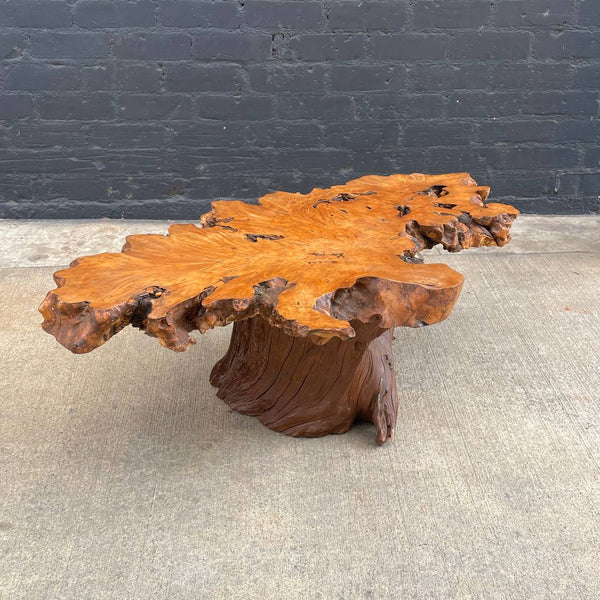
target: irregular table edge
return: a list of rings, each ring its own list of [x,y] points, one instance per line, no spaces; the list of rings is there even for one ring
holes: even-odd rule
[[[404,282],[386,278],[365,276],[357,277],[351,285],[331,290],[315,299],[313,309],[323,314],[327,327],[310,327],[280,314],[276,307],[281,293],[292,288],[296,284],[279,277],[255,283],[253,296],[210,300],[215,288],[207,287],[198,294],[174,305],[155,319],[152,315],[154,303],[170,291],[159,286],[149,286],[134,294],[125,301],[108,308],[93,307],[89,301],[69,302],[61,300],[60,293],[70,269],[59,271],[54,275],[58,287],[47,294],[39,309],[44,319],[42,327],[73,353],[85,353],[97,348],[128,324],[142,329],[148,334],[157,338],[164,347],[180,352],[196,341],[188,335],[193,329],[203,333],[212,328],[260,315],[290,335],[308,337],[318,345],[332,338],[349,339],[355,335],[350,321],[370,322],[377,319],[384,328],[430,324],[446,319],[460,292],[463,277],[445,265],[431,264],[422,267],[446,271],[453,285],[438,288],[414,282]],[[464,187],[473,187],[473,208],[482,213],[481,208],[492,209],[489,215],[484,213],[473,217],[467,213],[453,214],[452,205],[439,202],[435,206],[448,206],[444,223],[440,225],[427,225],[410,218],[410,213],[402,214],[405,230],[397,235],[409,238],[413,246],[400,257],[405,263],[420,263],[418,252],[439,243],[450,252],[481,245],[505,245],[510,239],[509,228],[520,211],[510,206],[494,203],[484,204],[490,188],[477,185],[468,174],[448,174],[447,177],[462,177]],[[366,176],[326,190],[313,189],[322,195],[354,184],[387,179],[382,176]],[[204,227],[216,227],[218,219],[216,214],[222,203],[213,203],[213,208],[200,218]],[[412,174],[404,177],[425,182],[443,180],[444,175],[435,176]],[[129,254],[136,238],[145,236],[128,236],[121,254]],[[196,226],[191,224],[171,226],[169,234],[155,238],[166,238],[183,229]],[[280,198],[275,192],[259,199],[258,207]],[[439,184],[424,191],[433,198],[440,198]],[[376,301],[382,297],[382,290],[386,293],[387,304]],[[360,310],[352,305],[352,298],[360,300]],[[430,310],[438,306],[433,314],[426,317],[424,307]],[[71,270],[79,265],[79,259],[71,263]],[[294,194],[297,199],[311,196]],[[419,303],[411,302],[413,296],[419,299]],[[364,301],[368,296],[371,306]]]

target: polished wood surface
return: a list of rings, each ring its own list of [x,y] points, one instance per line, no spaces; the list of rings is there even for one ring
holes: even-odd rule
[[[519,211],[507,205],[486,202],[490,188],[478,185],[467,173],[435,175],[366,176],[328,189],[315,189],[307,194],[279,192],[263,196],[256,205],[231,200],[214,202],[212,210],[200,218],[200,225],[172,225],[168,235],[137,235],[128,237],[122,252],[82,257],[54,275],[58,288],[49,292],[39,309],[44,318],[43,328],[74,353],[91,352],[128,324],[142,329],[170,350],[182,351],[195,341],[188,334],[193,330],[204,332],[216,326],[251,320],[233,331],[232,348],[213,373],[212,381],[221,388],[219,394],[236,409],[256,415],[271,428],[293,435],[319,435],[346,430],[357,417],[377,422],[376,411],[390,414],[377,427],[379,444],[392,435],[395,418],[395,381],[391,364],[391,345],[376,339],[397,325],[414,327],[436,323],[448,316],[460,292],[464,277],[444,264],[423,264],[419,251],[440,244],[450,252],[477,246],[502,246],[510,240],[509,228]],[[267,402],[248,382],[258,368],[266,379],[280,380],[279,355],[257,352],[257,347],[272,343],[299,365],[306,370],[304,384],[274,412],[278,399]],[[307,361],[313,360],[315,370],[331,362],[336,351],[345,355],[339,369],[349,372],[333,385],[333,396],[314,395],[318,381],[309,372]],[[356,375],[362,369],[373,372],[374,352],[388,356],[389,368],[382,368],[380,378]],[[333,407],[345,414],[332,417]],[[350,352],[343,342],[352,342],[354,350]],[[270,409],[269,417],[261,407]],[[311,350],[326,345],[327,349]]]

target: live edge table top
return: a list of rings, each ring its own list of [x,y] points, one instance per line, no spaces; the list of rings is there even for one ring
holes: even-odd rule
[[[447,317],[461,288],[463,276],[443,264],[423,264],[418,253],[439,243],[450,252],[477,246],[502,246],[510,240],[509,227],[519,212],[511,206],[485,202],[490,188],[478,185],[467,174],[366,176],[328,189],[315,189],[307,194],[277,192],[263,196],[256,205],[235,201],[216,201],[199,223],[171,225],[168,235],[129,235],[121,253],[108,253],[80,258],[54,275],[58,287],[49,293],[39,309],[44,317],[44,328],[68,349],[79,354],[95,349],[129,323],[158,338],[163,346],[180,352],[193,342],[188,333],[194,329],[202,331],[259,314],[292,336],[308,336],[317,344],[335,337],[347,340],[355,335],[350,321],[379,318],[383,327],[412,326],[435,323]],[[369,298],[351,299],[353,286],[358,282],[369,282]]]
[[[222,399],[236,411],[256,417],[269,428],[287,435],[313,437],[347,431],[357,419],[374,423],[378,445],[394,438],[398,401],[392,355],[393,327],[435,324],[448,316],[461,290],[464,277],[444,264],[424,264],[419,251],[440,244],[451,253],[474,246],[502,246],[510,240],[509,228],[519,212],[511,206],[486,202],[490,188],[478,185],[467,173],[436,175],[367,176],[327,189],[315,189],[307,194],[279,192],[263,196],[256,205],[233,201],[214,202],[212,210],[200,218],[200,225],[172,225],[168,235],[137,235],[128,237],[121,253],[105,253],[78,259],[54,276],[58,287],[48,293],[40,308],[44,329],[74,353],[90,352],[130,323],[156,338],[167,348],[181,352],[194,342],[189,333],[234,323],[229,350],[213,369],[210,378]]]

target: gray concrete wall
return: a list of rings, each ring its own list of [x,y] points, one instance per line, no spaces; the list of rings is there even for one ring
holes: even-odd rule
[[[596,0],[462,0],[330,1],[226,0],[218,2],[183,0],[0,0],[0,217],[79,217],[194,218],[216,197],[250,199],[275,189],[306,191],[315,186],[326,186],[368,173],[470,171],[480,182],[492,185],[494,197],[535,213],[586,213],[599,211],[600,133],[598,110],[600,75],[600,3]]]

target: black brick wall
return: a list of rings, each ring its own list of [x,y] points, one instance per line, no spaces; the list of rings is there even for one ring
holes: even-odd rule
[[[0,217],[101,217],[196,218],[214,198],[252,199],[273,189],[307,191],[314,186],[326,186],[368,173],[470,171],[479,182],[491,185],[494,199],[509,201],[526,212],[581,213],[600,212],[600,0],[286,0],[0,0]]]

